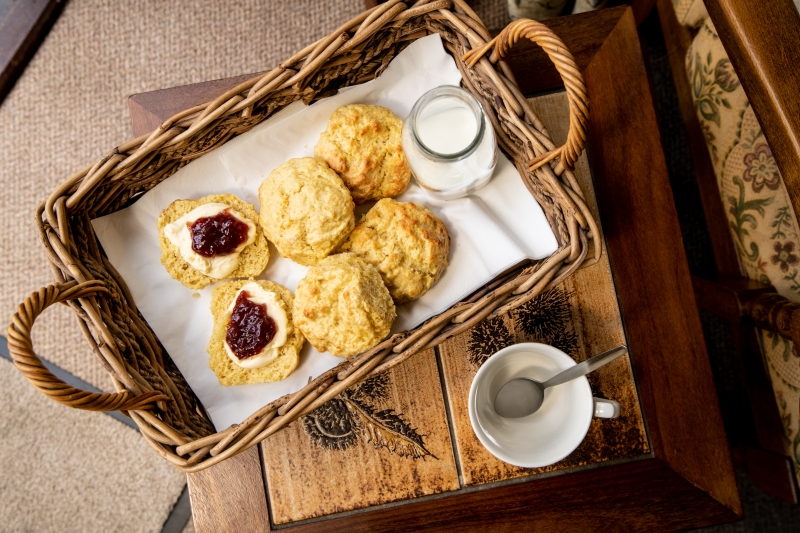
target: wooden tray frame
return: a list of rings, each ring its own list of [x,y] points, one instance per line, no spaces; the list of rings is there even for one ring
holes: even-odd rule
[[[632,10],[622,7],[545,21],[572,51],[585,80],[592,109],[588,148],[601,217],[652,450],[650,457],[489,488],[474,488],[279,528],[297,533],[324,532],[356,533],[378,531],[668,531],[704,527],[741,518],[742,510],[692,290],[651,95]],[[195,531],[268,531],[272,530],[259,451],[252,449],[224,462],[188,476]],[[138,134],[188,103],[206,101],[237,81],[232,79],[132,96],[129,109]],[[546,56],[527,44],[516,49],[507,59],[525,95],[557,90],[561,85]]]

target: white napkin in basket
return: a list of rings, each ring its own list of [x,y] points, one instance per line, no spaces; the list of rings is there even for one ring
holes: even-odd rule
[[[445,52],[438,34],[416,40],[394,59],[378,79],[349,89],[307,107],[299,102],[213,152],[196,160],[144,195],[133,206],[93,221],[94,229],[107,255],[126,281],[138,307],[207,410],[218,431],[239,422],[270,401],[301,388],[312,378],[342,361],[327,353],[319,353],[306,342],[297,371],[279,383],[222,387],[209,367],[206,349],[211,330],[210,295],[216,284],[199,291],[191,291],[170,277],[161,264],[156,225],[157,215],[175,199],[199,198],[210,194],[233,193],[260,208],[257,196],[259,183],[278,165],[293,157],[313,156],[313,148],[335,108],[351,103],[382,104],[404,120],[418,97],[436,86],[459,85],[461,77],[451,57]],[[556,251],[557,242],[540,207],[526,189],[512,163],[501,155],[492,181],[475,195],[452,201],[431,199],[414,182],[398,200],[424,204],[443,220],[451,237],[450,263],[439,282],[419,300],[399,306],[394,331],[409,329],[442,311],[511,266],[527,258],[540,259]],[[270,263],[261,278],[272,280],[294,290],[308,268],[282,258],[272,245]]]

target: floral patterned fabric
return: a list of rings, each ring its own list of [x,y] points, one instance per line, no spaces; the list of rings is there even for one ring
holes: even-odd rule
[[[700,27],[708,16],[705,6],[702,0],[672,0],[679,23],[687,27],[694,28]]]
[[[797,218],[771,150],[701,0],[675,0],[675,9],[680,23],[699,29],[686,56],[686,68],[697,115],[704,133],[728,219],[732,237],[737,250],[743,275],[774,286],[780,294],[795,302],[800,302],[800,235]],[[776,334],[761,331],[761,342],[778,407],[784,424],[786,452],[793,460],[795,473],[800,483],[800,357],[791,342]]]

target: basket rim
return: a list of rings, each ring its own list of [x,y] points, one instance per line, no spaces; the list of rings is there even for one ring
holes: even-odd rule
[[[515,21],[493,39],[464,0],[422,1],[409,8],[399,0],[391,0],[353,18],[327,36],[306,47],[270,71],[242,83],[211,101],[176,114],[154,131],[120,145],[104,157],[69,177],[36,210],[37,226],[57,283],[30,295],[9,325],[9,349],[18,369],[43,393],[65,405],[90,410],[121,410],[137,423],[146,441],[160,455],[185,472],[197,472],[254,445],[361,380],[389,369],[410,357],[467,330],[485,318],[506,313],[563,281],[581,266],[598,261],[602,247],[593,237],[600,234],[571,169],[584,147],[589,105],[582,77],[565,44],[545,26],[535,21]],[[462,86],[480,101],[497,133],[499,144],[514,162],[526,187],[541,205],[560,245],[550,257],[503,273],[470,296],[411,331],[394,334],[363,354],[343,361],[299,390],[261,407],[240,424],[215,432],[205,411],[138,310],[123,280],[99,248],[89,219],[123,208],[186,164],[249,129],[292,102],[315,100],[332,88],[360,83],[365,76],[379,76],[393,56],[422,33],[438,32],[462,74]],[[57,302],[68,303],[75,312],[84,335],[111,376],[117,393],[91,394],[70,387],[48,372],[33,351],[30,334],[34,321],[43,310]],[[566,144],[557,148],[517,86],[503,56],[521,37],[539,44],[554,62],[565,83],[570,104],[570,131]]]

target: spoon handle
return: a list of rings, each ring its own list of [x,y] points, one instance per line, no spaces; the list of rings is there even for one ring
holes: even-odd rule
[[[582,376],[591,372],[609,363],[623,354],[627,353],[627,347],[624,345],[617,347],[590,358],[554,376],[542,384],[542,388],[546,388],[564,383]]]

